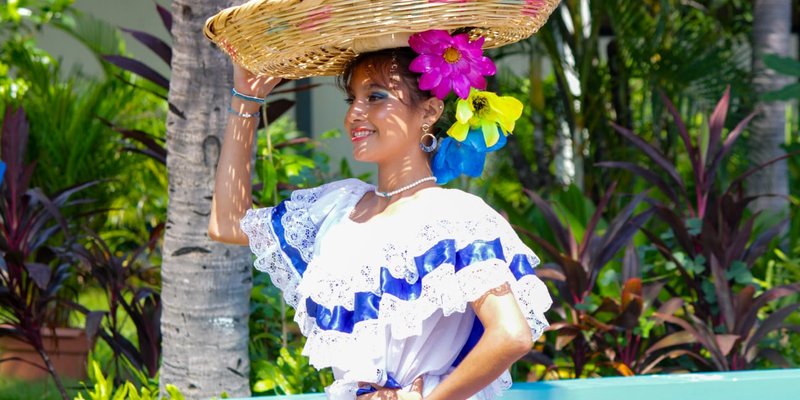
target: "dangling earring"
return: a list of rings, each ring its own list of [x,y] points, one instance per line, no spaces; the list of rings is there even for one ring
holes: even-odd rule
[[[423,135],[420,140],[420,147],[425,153],[430,153],[436,150],[438,144],[438,140],[434,135],[430,133],[430,125],[426,123],[422,125]],[[426,145],[425,142],[426,136],[431,138],[429,145]]]

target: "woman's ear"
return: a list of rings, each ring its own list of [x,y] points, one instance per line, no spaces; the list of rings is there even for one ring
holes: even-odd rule
[[[437,121],[443,113],[444,107],[444,102],[436,97],[431,97],[424,101],[422,106],[423,112],[423,118],[430,121],[433,123]]]

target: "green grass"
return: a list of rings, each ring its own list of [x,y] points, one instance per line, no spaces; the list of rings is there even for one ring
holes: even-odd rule
[[[0,400],[62,400],[53,380],[51,379],[30,382],[2,376],[0,376]],[[71,380],[62,380],[70,398],[74,397],[82,387],[79,381]]]

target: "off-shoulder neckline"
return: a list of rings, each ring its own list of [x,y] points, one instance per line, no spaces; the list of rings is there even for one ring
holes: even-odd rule
[[[390,204],[381,212],[362,222],[356,221],[351,218],[351,215],[356,206],[366,195],[374,190],[374,186],[366,191],[353,202],[348,208],[343,219],[348,223],[355,225],[369,225],[384,218],[391,211],[393,211],[400,206],[409,202],[420,199],[424,195],[428,195],[432,193],[437,193],[448,190],[450,190],[439,186],[433,186],[420,189],[411,195],[403,197]]]

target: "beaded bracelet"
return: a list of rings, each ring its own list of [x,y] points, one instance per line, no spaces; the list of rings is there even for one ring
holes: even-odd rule
[[[232,95],[241,99],[248,101],[257,103],[262,105],[265,104],[266,100],[261,98],[251,96],[243,94],[239,92],[234,88],[232,88],[231,91]]]
[[[242,113],[237,111],[231,107],[229,107],[228,110],[229,113],[243,118],[255,118],[260,116],[260,111],[258,111],[254,113]]]

